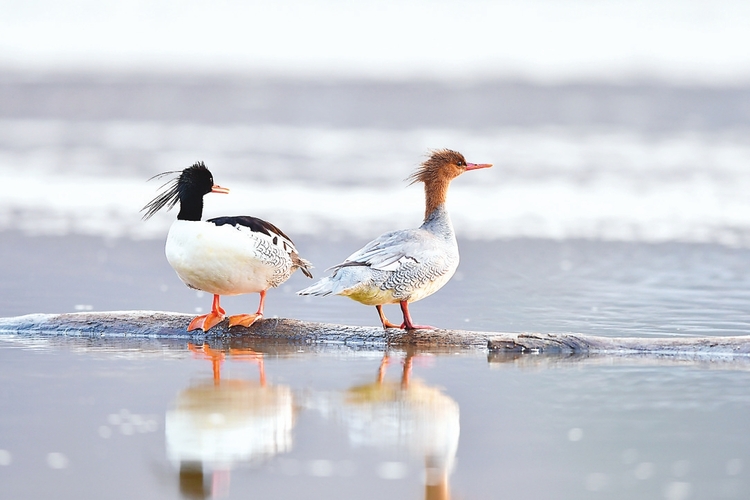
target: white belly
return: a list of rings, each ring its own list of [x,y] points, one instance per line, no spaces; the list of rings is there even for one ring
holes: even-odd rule
[[[193,288],[220,295],[235,295],[260,292],[269,288],[274,281],[274,275],[278,273],[278,263],[269,263],[259,251],[257,243],[248,234],[229,225],[219,226],[206,222],[186,221],[179,220],[174,222],[169,231],[165,248],[165,253],[168,261],[183,282]]]

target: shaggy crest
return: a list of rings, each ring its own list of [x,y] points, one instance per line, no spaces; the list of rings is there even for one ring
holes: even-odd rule
[[[179,173],[179,177],[168,181],[158,189],[167,188],[142,208],[141,211],[146,211],[142,220],[147,220],[160,210],[166,206],[167,210],[171,210],[180,200],[180,196],[193,184],[201,180],[208,180],[209,186],[213,185],[213,179],[212,175],[203,162],[197,162],[182,171],[170,171],[155,175],[148,180],[159,179],[167,176]]]
[[[419,182],[427,183],[436,180],[440,177],[446,176],[447,172],[442,171],[448,165],[454,165],[460,168],[447,176],[452,178],[460,174],[466,166],[466,161],[464,157],[461,153],[448,149],[432,150],[430,157],[420,165],[417,170],[406,179],[410,185]]]

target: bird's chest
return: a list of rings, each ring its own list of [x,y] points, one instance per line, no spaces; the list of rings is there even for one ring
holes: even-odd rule
[[[231,226],[216,226],[210,223],[186,221],[178,221],[173,224],[168,236],[165,249],[167,259],[182,281],[190,287],[221,295],[233,295],[258,292],[280,284],[284,275],[289,273],[288,256],[274,248],[270,241],[242,232]]]
[[[405,261],[395,272],[388,273],[383,275],[380,289],[391,290],[395,299],[402,300],[417,301],[434,293],[445,285],[455,273],[459,260],[457,249],[446,246],[445,250],[434,255],[429,259]]]
[[[410,301],[418,301],[436,292],[449,282],[455,273],[458,266],[458,254],[453,259],[453,256],[446,256],[446,260],[437,265],[421,269],[417,276],[413,280],[413,287],[406,286],[404,292],[408,296]]]

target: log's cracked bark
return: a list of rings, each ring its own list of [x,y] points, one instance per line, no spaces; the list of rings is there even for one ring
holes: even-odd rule
[[[694,337],[641,338],[627,337],[609,337],[589,336],[578,334],[517,334],[515,339],[498,337],[489,339],[489,346],[491,350],[511,352],[608,353],[624,354],[622,353],[640,354],[644,353],[665,354],[699,353],[722,355],[750,355],[750,336]]]
[[[750,336],[714,337],[676,337],[656,338],[602,337],[571,333],[563,334],[477,332],[458,330],[420,330],[407,332],[395,329],[384,330],[379,327],[361,327],[300,321],[292,319],[270,318],[262,320],[249,328],[241,327],[228,328],[226,320],[208,332],[187,332],[185,328],[192,316],[186,314],[146,311],[126,311],[122,312],[87,312],[52,315],[38,314],[9,318],[0,318],[0,334],[59,336],[71,336],[89,338],[148,338],[226,341],[260,341],[291,345],[310,344],[339,344],[366,349],[382,349],[390,347],[413,350],[468,349],[487,349],[492,356],[527,354],[600,354],[673,356],[680,355],[750,357]]]

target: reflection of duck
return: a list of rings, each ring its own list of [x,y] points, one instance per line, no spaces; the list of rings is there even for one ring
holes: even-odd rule
[[[390,360],[387,354],[382,360],[376,383],[353,387],[346,392],[344,404],[344,418],[348,426],[350,441],[356,445],[390,449],[406,449],[410,455],[425,460],[425,499],[448,499],[450,495],[448,478],[453,466],[458,445],[460,429],[458,404],[439,389],[410,378],[412,362],[412,355],[406,356],[401,382],[385,382],[385,369]]]
[[[228,491],[229,471],[238,464],[255,464],[291,449],[294,414],[292,393],[289,387],[266,385],[262,354],[247,350],[230,350],[226,354],[206,347],[196,348],[190,345],[191,351],[212,361],[214,368],[213,380],[196,383],[178,394],[174,409],[167,412],[165,426],[168,459],[180,469],[180,484],[182,493],[189,498],[217,497]],[[221,380],[220,366],[227,354],[233,358],[258,362],[261,374],[258,382],[243,380]],[[204,487],[203,478],[206,471],[212,472],[212,485],[210,493]]]

